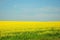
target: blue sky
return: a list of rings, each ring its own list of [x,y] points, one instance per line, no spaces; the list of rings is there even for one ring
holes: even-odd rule
[[[36,21],[34,20],[39,21],[58,21],[59,20],[60,22],[60,0],[0,0],[0,20],[32,20]]]

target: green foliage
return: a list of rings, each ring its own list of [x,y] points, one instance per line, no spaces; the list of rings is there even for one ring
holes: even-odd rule
[[[48,30],[40,30],[27,32],[19,32],[9,33],[9,35],[1,37],[0,36],[0,40],[59,40],[60,38],[60,30],[52,28]],[[11,34],[12,34],[12,36],[8,36]]]

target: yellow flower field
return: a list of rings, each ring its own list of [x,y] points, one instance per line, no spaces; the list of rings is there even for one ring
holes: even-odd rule
[[[27,21],[0,21],[0,40],[23,40],[34,39],[35,40],[40,39],[38,40],[42,39],[40,40],[46,39],[50,39],[48,40],[52,39],[53,40],[53,38],[56,38],[54,40],[56,39],[56,40],[60,39],[60,22],[56,21],[57,22],[48,21],[50,22],[41,22]],[[57,29],[58,29],[58,30],[57,31]]]
[[[0,21],[0,31],[12,31],[10,32],[15,31],[31,31],[36,29],[43,28],[56,27],[60,27],[60,22],[59,21],[57,22],[39,22],[27,21]]]

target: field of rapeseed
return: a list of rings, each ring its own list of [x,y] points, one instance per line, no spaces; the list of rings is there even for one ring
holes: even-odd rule
[[[60,22],[23,22],[9,21],[0,21],[0,40],[60,40]]]

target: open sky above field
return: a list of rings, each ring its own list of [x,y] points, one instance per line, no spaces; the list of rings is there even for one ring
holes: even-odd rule
[[[60,22],[60,0],[0,0],[0,20],[30,20],[43,21],[58,21],[59,20]]]

